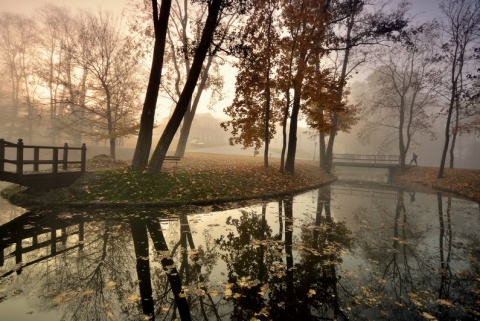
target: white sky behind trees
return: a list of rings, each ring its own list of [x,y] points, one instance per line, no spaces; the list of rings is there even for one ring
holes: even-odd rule
[[[95,10],[100,9],[110,11],[116,14],[121,14],[127,3],[133,3],[137,1],[139,2],[143,0],[0,0],[0,11],[5,13],[5,11],[22,14],[29,15],[34,13],[36,8],[41,7],[47,3],[63,6],[70,7],[74,10],[79,9],[90,9]],[[235,89],[235,79],[227,63],[224,67],[226,77],[224,90],[225,92],[225,99],[215,105],[213,110],[208,110],[208,106],[209,94],[205,92],[202,96],[202,101],[197,112],[211,112],[216,117],[226,118],[223,112],[223,108],[229,104],[233,98]],[[438,16],[440,12],[438,8],[441,0],[409,0],[412,4],[411,14],[416,16],[417,21],[423,21],[431,19],[436,16]],[[172,106],[159,106],[158,111],[161,117],[165,117],[169,115]],[[393,4],[399,3],[402,0],[392,0]],[[161,0],[157,1],[161,4]]]

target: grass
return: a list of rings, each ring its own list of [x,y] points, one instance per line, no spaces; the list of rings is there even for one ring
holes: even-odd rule
[[[296,164],[294,176],[280,173],[278,160],[273,159],[269,168],[265,169],[263,163],[263,158],[250,156],[236,156],[193,153],[188,155],[177,165],[170,163],[166,163],[161,173],[153,175],[129,170],[127,162],[114,161],[106,157],[96,157],[89,161],[87,165],[88,174],[68,188],[52,191],[46,194],[23,189],[8,193],[14,195],[11,201],[15,203],[42,204],[146,204],[203,204],[257,198],[266,198],[300,191],[320,185],[335,180],[334,176],[326,174],[320,170],[317,163],[312,161],[298,160]]]
[[[295,176],[279,173],[279,159],[271,159],[268,170],[264,168],[262,157],[190,153],[176,165],[172,163],[166,163],[161,173],[156,175],[128,170],[129,162],[113,160],[105,156],[98,156],[89,160],[87,164],[88,173],[71,187],[47,192],[39,192],[16,186],[2,191],[2,195],[13,202],[23,206],[49,204],[61,205],[74,204],[147,204],[154,205],[189,204],[205,204],[257,198],[267,198],[280,195],[298,192],[334,181],[335,177],[319,170],[317,163],[310,160],[296,160]],[[480,171],[464,169],[445,169],[445,178],[437,179],[438,168],[424,167],[414,167],[396,178],[403,181],[417,183],[436,189],[452,192],[475,201],[480,201]]]

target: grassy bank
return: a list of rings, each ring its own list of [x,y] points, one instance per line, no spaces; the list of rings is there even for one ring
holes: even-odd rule
[[[319,170],[317,162],[297,160],[294,176],[280,173],[278,160],[274,159],[270,162],[270,168],[264,169],[262,157],[244,156],[237,156],[197,153],[199,154],[189,154],[177,164],[167,163],[161,174],[153,175],[128,170],[128,162],[111,160],[107,157],[96,157],[88,161],[87,168],[88,173],[71,187],[52,191],[46,193],[23,188],[12,188],[6,191],[11,201],[18,204],[28,205],[55,204],[102,204],[109,205],[146,204],[150,205],[187,204],[203,204],[257,198],[265,198],[302,191],[335,180],[334,176],[326,174]]]
[[[8,188],[1,193],[13,203],[28,207],[30,206],[52,204],[59,205],[90,205],[94,204],[119,206],[140,204],[146,205],[203,204],[261,198],[267,198],[301,191],[334,181],[335,177],[319,170],[317,163],[309,160],[297,160],[294,176],[279,173],[279,159],[271,159],[269,169],[264,169],[262,157],[191,153],[176,165],[172,163],[165,164],[163,172],[157,175],[135,172],[128,170],[129,162],[118,160],[113,160],[108,157],[94,157],[87,162],[87,173],[73,185],[67,188],[48,191],[36,191],[17,186]],[[469,199],[480,202],[480,171],[464,169],[445,169],[445,178],[437,179],[438,168],[424,167],[414,167],[396,178],[405,182],[421,184],[428,187],[451,192]]]
[[[398,179],[409,182],[421,184],[428,187],[440,190],[451,192],[458,195],[475,201],[480,202],[480,170],[462,169],[454,169],[446,168],[444,174],[444,178],[438,179],[437,177],[439,169],[431,167],[413,167],[405,172],[404,174],[397,177]]]

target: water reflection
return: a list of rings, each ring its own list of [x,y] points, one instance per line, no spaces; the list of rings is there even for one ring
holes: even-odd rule
[[[17,320],[30,315],[36,320],[230,320],[293,320],[345,319],[360,320],[384,319],[411,320],[433,317],[440,319],[474,319],[478,316],[480,253],[478,249],[479,205],[439,193],[427,194],[390,185],[339,182],[330,186],[295,196],[237,209],[188,215],[188,210],[179,210],[173,214],[162,211],[121,213],[110,211],[70,212],[28,212],[0,226],[0,316]]]

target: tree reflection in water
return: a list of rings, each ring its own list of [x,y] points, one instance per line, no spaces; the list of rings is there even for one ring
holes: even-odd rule
[[[334,222],[330,210],[330,189],[323,189],[318,192],[317,208],[316,215],[300,226],[300,235],[294,236],[295,222],[292,197],[282,200],[283,207],[279,207],[279,218],[284,212],[284,219],[279,219],[279,225],[285,227],[280,229],[278,235],[272,235],[272,229],[266,224],[264,204],[261,217],[252,212],[243,211],[240,219],[228,219],[227,224],[234,226],[236,230],[217,240],[223,253],[222,258],[228,265],[228,283],[231,284],[233,309],[231,320],[249,320],[253,318],[259,320],[316,320],[320,318],[333,318],[346,317],[340,309],[338,300],[336,266],[342,261],[340,254],[350,247],[351,241],[350,233],[342,222]]]
[[[478,314],[479,285],[478,216],[472,206],[465,210],[459,201],[441,193],[432,196],[397,188],[388,192],[396,198],[384,199],[375,196],[388,194],[373,193],[371,198],[357,199],[341,195],[334,185],[297,197],[289,197],[254,207],[204,214],[183,215],[184,209],[172,216],[159,211],[121,214],[110,212],[94,213],[46,212],[28,213],[0,226],[0,311],[22,295],[36,313],[36,320],[295,320],[346,319],[357,320],[386,319],[411,320],[428,318],[445,319],[474,319]],[[460,230],[459,215],[474,219]],[[353,212],[356,219],[344,222],[337,219]]]

